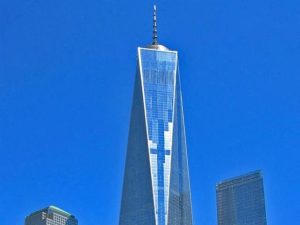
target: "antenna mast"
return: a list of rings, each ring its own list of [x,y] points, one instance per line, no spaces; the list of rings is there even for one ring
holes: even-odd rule
[[[158,41],[157,30],[157,25],[156,10],[156,6],[154,3],[153,18],[153,36],[152,45],[158,45]]]

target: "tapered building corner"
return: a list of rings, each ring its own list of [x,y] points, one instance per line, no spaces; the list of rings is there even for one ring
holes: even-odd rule
[[[183,110],[180,81],[178,66],[178,52],[170,50],[158,42],[156,14],[156,7],[155,5],[153,19],[153,37],[152,44],[146,47],[139,47],[137,50],[138,59],[131,113],[129,134],[126,159],[119,225],[192,225],[192,212],[190,186]]]

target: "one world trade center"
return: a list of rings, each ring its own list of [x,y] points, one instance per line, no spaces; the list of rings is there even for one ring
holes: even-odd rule
[[[128,142],[122,196],[119,225],[192,225],[192,210],[186,141],[183,109],[178,61],[178,52],[171,50],[164,46],[158,43],[157,36],[156,13],[156,6],[154,6],[153,31],[153,39],[152,44],[146,47],[139,47],[137,52],[138,58],[133,97]]]

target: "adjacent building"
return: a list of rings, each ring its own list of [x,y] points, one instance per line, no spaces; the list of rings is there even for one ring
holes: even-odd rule
[[[192,214],[187,152],[184,119],[178,61],[178,52],[171,50],[157,42],[156,7],[154,7],[153,41],[151,45],[137,48],[137,69],[135,81],[128,142],[125,169],[120,215],[119,225],[192,225]]]
[[[53,206],[48,207],[40,210],[33,213],[26,217],[25,221],[25,225],[78,225],[78,221],[77,220],[74,216],[67,212],[57,207]]]
[[[227,180],[221,182],[217,184],[216,188],[217,202],[217,213],[218,225],[267,225],[266,219],[265,202],[264,194],[263,177],[261,171],[256,171],[244,175]]]

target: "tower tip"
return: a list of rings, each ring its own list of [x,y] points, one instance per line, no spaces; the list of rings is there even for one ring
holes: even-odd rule
[[[157,45],[158,43],[157,28],[157,23],[156,12],[157,8],[155,3],[153,9],[153,36],[152,45]]]

